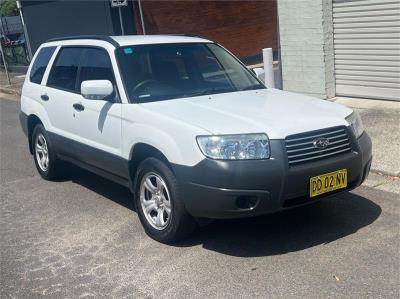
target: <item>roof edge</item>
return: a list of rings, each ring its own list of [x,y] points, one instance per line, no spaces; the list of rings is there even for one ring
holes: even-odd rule
[[[69,40],[74,40],[87,39],[100,40],[108,42],[114,46],[115,47],[119,47],[120,45],[118,42],[109,36],[103,35],[79,35],[75,36],[68,36],[53,38],[47,40],[46,42],[51,42]]]

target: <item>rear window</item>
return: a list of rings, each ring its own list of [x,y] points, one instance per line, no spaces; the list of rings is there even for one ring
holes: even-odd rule
[[[48,63],[52,56],[56,48],[57,47],[43,47],[45,48],[41,48],[32,66],[30,73],[30,81],[34,83],[40,84],[42,80],[45,71],[47,67]]]

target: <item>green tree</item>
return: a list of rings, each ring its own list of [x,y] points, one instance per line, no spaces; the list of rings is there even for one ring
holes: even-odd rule
[[[16,3],[16,0],[0,0],[0,16],[14,16],[18,15],[18,11]]]

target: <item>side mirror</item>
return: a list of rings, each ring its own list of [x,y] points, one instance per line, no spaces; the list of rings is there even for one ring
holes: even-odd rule
[[[255,68],[252,69],[252,70],[254,74],[255,74],[258,79],[260,79],[264,84],[265,82],[265,72],[263,68],[259,67]]]
[[[112,83],[108,80],[89,80],[87,81],[83,81],[81,84],[81,92],[82,96],[86,99],[93,100],[103,100],[107,97],[113,93],[113,87]]]

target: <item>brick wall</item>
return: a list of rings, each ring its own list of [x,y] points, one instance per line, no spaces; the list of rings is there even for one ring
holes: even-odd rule
[[[142,8],[144,16],[146,29],[146,33],[150,34],[165,33],[189,33],[201,35],[216,41],[230,50],[236,55],[242,58],[261,54],[262,49],[268,47],[277,48],[277,23],[276,0],[262,1],[142,1]],[[138,14],[136,14],[136,20],[137,28],[141,28]],[[136,3],[136,12],[138,11]]]
[[[308,94],[322,98],[329,98],[335,96],[334,67],[333,44],[332,0],[279,0],[278,5],[281,52],[283,89],[286,90]]]

